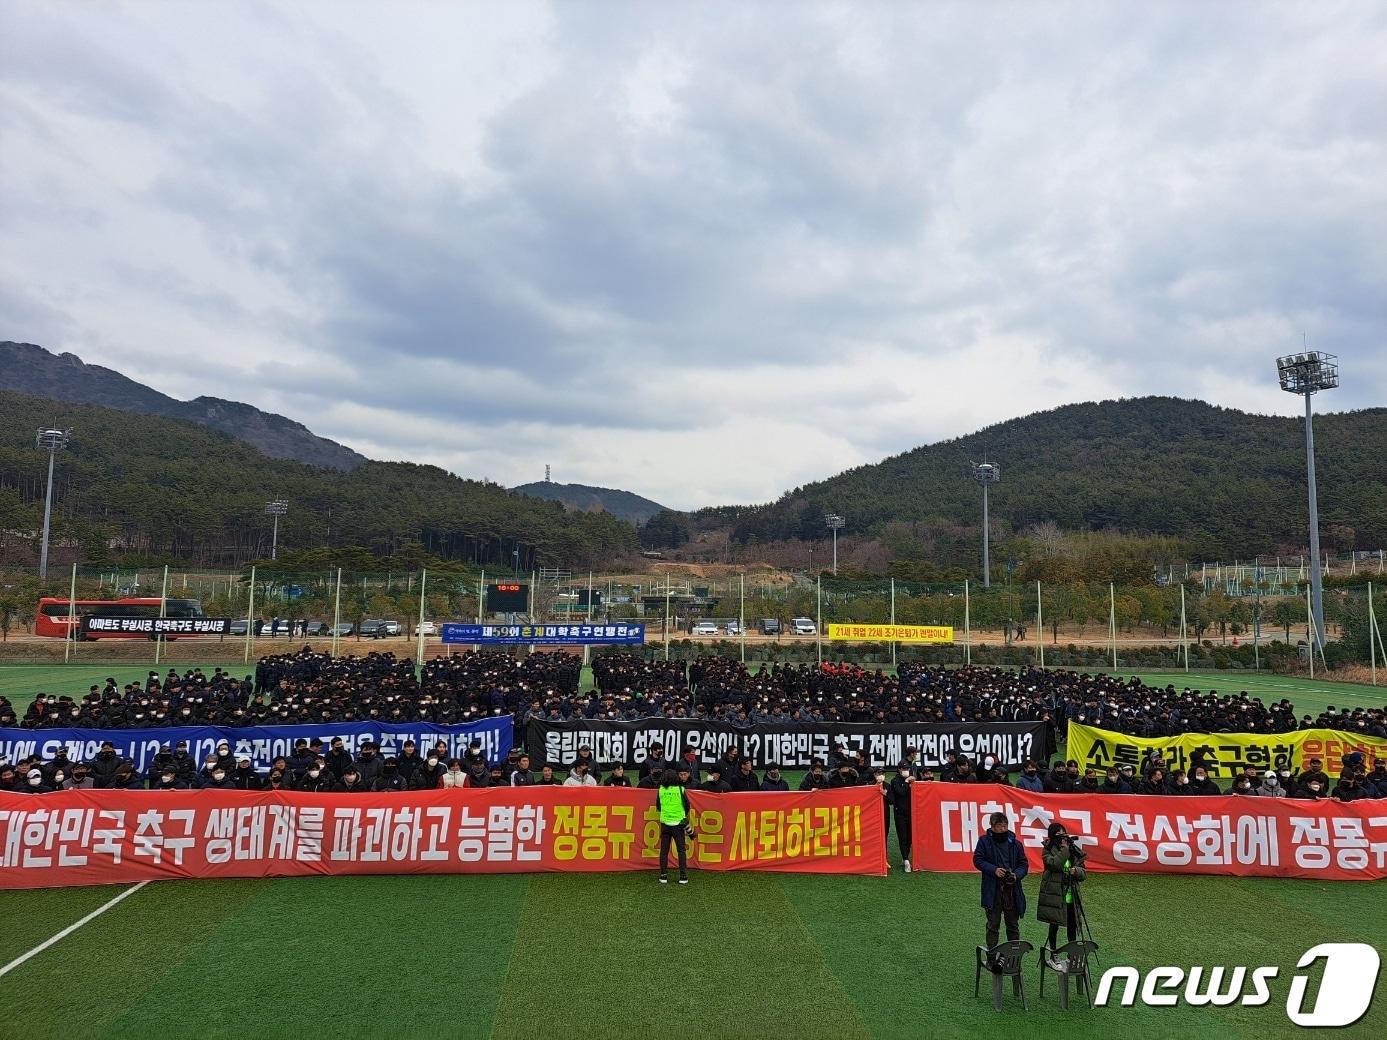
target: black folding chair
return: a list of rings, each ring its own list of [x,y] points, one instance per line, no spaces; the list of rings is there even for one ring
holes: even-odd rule
[[[1034,949],[1032,944],[1023,940],[1002,942],[991,949],[981,945],[976,947],[975,996],[979,996],[981,976],[984,968],[991,973],[994,1010],[1001,1011],[1003,978],[1012,977],[1014,995],[1020,998],[1024,1009],[1028,1009],[1025,998],[1022,971],[1025,956]]]
[[[1054,972],[1060,979],[1060,1007],[1067,1010],[1069,1001],[1069,983],[1073,978],[1080,993],[1084,994],[1091,1009],[1092,1005],[1092,988],[1088,962],[1089,957],[1096,955],[1098,944],[1087,940],[1074,940],[1054,950],[1042,946],[1040,957],[1040,994],[1043,999],[1045,974],[1047,970]],[[1066,970],[1058,970],[1049,963],[1051,958],[1063,964]]]

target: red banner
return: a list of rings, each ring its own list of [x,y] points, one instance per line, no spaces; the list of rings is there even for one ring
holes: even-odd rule
[[[1232,795],[1177,797],[1075,794],[1037,794],[1000,784],[967,785],[931,782],[912,785],[912,866],[935,871],[973,871],[972,853],[993,812],[1004,811],[1026,851],[1032,869],[1041,869],[1041,844],[1052,822],[1061,821],[1087,852],[1089,870],[1140,873],[1176,873],[1315,878],[1333,880],[1369,880],[1387,877],[1387,800],[1363,800],[1346,803]]]
[[[0,794],[0,889],[55,887],[197,877],[268,877],[338,874],[479,873],[650,869],[658,864],[660,829],[653,791],[615,788],[527,787],[360,795],[208,790],[175,792],[78,790],[33,796]],[[859,787],[809,793],[751,793],[719,795],[690,791],[696,837],[689,844],[689,865],[703,870],[758,870],[885,875],[885,830],[879,790]]]

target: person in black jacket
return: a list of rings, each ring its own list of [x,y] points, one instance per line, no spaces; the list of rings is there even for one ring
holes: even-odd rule
[[[383,763],[376,745],[373,741],[364,741],[361,746],[360,758],[356,765],[362,783],[369,788],[372,784],[381,774]]]
[[[832,773],[828,780],[828,787],[835,788],[858,786],[861,779],[859,775],[849,762],[843,761],[837,770]]]
[[[425,760],[418,752],[416,743],[412,740],[405,740],[402,752],[398,759],[398,772],[408,786],[413,786],[417,773],[425,765]]]
[[[409,783],[400,772],[398,760],[395,756],[387,756],[383,761],[380,775],[370,783],[370,789],[374,792],[394,793],[406,791],[410,789]]]
[[[1126,782],[1122,780],[1116,768],[1108,768],[1104,781],[1098,787],[1098,793],[1105,795],[1130,794],[1132,789]]]
[[[910,858],[912,834],[911,801],[911,788],[915,781],[910,764],[904,761],[899,764],[896,774],[890,781],[887,791],[888,802],[892,809],[895,820],[898,843],[905,873],[910,873],[912,869]]]
[[[535,781],[535,775],[531,769],[531,762],[529,754],[522,754],[517,758],[515,767],[511,772],[509,778],[509,786],[521,787],[534,785]]]
[[[91,770],[98,787],[107,787],[121,760],[116,754],[113,742],[104,740],[98,753],[90,762]]]
[[[699,785],[699,789],[707,792],[721,794],[730,792],[730,786],[721,779],[721,766],[716,762],[706,770],[706,779]]]
[[[435,751],[431,751],[423,763],[414,773],[412,785],[415,790],[431,790],[440,786],[441,779],[448,767]]]
[[[260,777],[251,767],[250,759],[244,757],[239,759],[236,768],[230,775],[231,787],[242,790],[259,790],[263,788]]]
[[[1192,777],[1188,786],[1188,793],[1192,795],[1217,795],[1222,793],[1220,787],[1209,776],[1205,767],[1201,765],[1194,768],[1192,772]]]
[[[829,786],[829,781],[824,772],[824,766],[822,762],[815,760],[809,771],[805,773],[799,785],[799,791],[809,791],[825,789]]]
[[[369,791],[369,787],[361,781],[359,773],[355,766],[348,766],[340,780],[332,786],[332,791],[336,793],[365,793]]]
[[[613,764],[610,774],[603,779],[601,786],[630,788],[632,786],[629,778],[625,774],[625,767],[623,763],[619,762]]]
[[[343,740],[340,736],[332,738],[331,749],[326,757],[326,764],[330,772],[336,777],[340,778],[345,776],[346,768],[356,765],[350,753],[345,750]]]
[[[760,787],[760,781],[749,759],[741,758],[736,771],[732,776],[725,778],[732,792],[751,792],[758,791]]]
[[[336,780],[319,761],[315,760],[304,773],[294,786],[296,791],[311,793],[318,793],[331,791]]]
[[[980,837],[975,847],[973,861],[981,876],[981,905],[986,914],[986,944],[989,949],[998,945],[1000,925],[1005,918],[1007,938],[1011,942],[1020,939],[1019,918],[1024,915],[1026,904],[1022,881],[1029,869],[1025,852],[1009,829],[1006,813],[995,812],[991,815],[989,831]]]
[[[759,788],[761,791],[788,792],[789,786],[786,780],[782,777],[779,764],[771,763],[767,767]]]

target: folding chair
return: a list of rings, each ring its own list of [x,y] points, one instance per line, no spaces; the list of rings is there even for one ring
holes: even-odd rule
[[[981,945],[976,946],[975,997],[979,995],[981,975],[985,967],[992,975],[992,991],[994,1010],[1000,1011],[1002,1007],[1002,979],[1008,975],[1012,978],[1014,995],[1020,998],[1024,1009],[1028,1009],[1025,998],[1022,972],[1024,957],[1034,949],[1032,944],[1023,940],[1002,942],[991,949]]]
[[[1085,995],[1091,1009],[1092,1006],[1091,980],[1088,964],[1089,957],[1095,955],[1098,948],[1096,943],[1086,940],[1074,940],[1054,950],[1042,946],[1040,957],[1040,994],[1043,999],[1045,974],[1047,970],[1054,972],[1060,979],[1060,1008],[1067,1010],[1069,1002],[1069,985],[1071,978],[1075,981],[1079,992]],[[1058,971],[1048,963],[1051,957],[1064,963],[1067,970]]]

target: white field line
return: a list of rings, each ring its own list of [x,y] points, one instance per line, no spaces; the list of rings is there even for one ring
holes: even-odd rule
[[[60,931],[42,943],[0,968],[0,977],[7,974],[72,933],[150,883],[148,879],[129,887],[98,908],[76,922]]]

